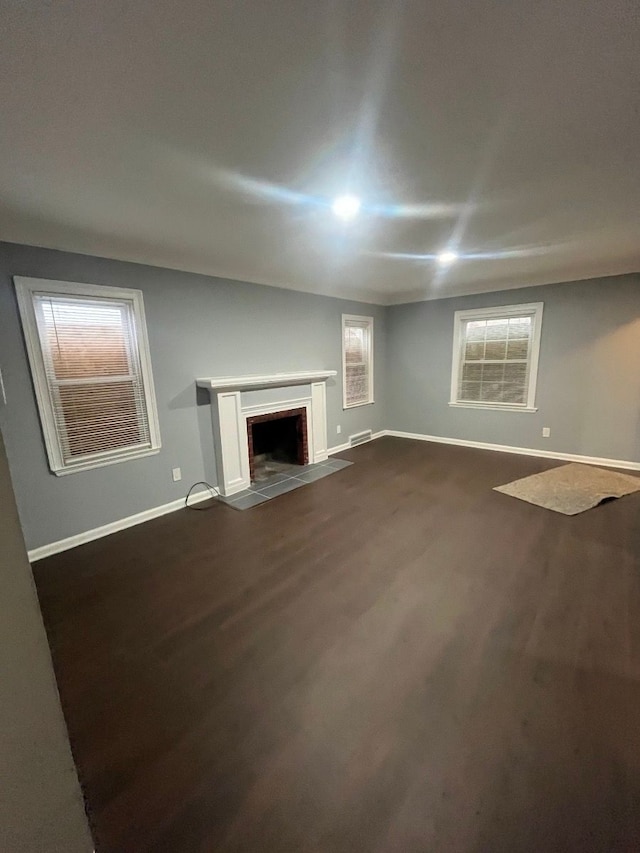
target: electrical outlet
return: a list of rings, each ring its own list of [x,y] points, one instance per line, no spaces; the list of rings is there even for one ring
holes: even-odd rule
[[[182,476],[181,473],[181,469],[178,467],[172,469],[172,477],[174,482],[176,482],[180,481]]]
[[[337,434],[341,434],[341,425],[337,425],[336,430]]]
[[[545,437],[550,437],[551,431],[549,427],[543,427],[542,432],[542,436]]]

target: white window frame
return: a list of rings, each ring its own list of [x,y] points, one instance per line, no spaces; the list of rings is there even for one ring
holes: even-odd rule
[[[533,413],[537,411],[535,404],[541,337],[543,309],[544,302],[532,303],[456,311],[454,317],[453,351],[451,381],[450,406],[463,408],[482,409]],[[466,321],[497,319],[508,317],[519,317],[524,315],[533,317],[533,327],[531,341],[529,376],[526,402],[522,404],[477,401],[458,401],[459,374],[462,366],[462,333],[463,325]]]
[[[369,316],[342,314],[342,369],[343,391],[343,410],[374,404],[374,395],[374,318]],[[348,322],[356,322],[365,326],[367,330],[367,357],[369,366],[368,379],[368,397],[366,401],[351,403],[347,402],[346,360],[345,343],[345,328]]]
[[[72,282],[14,276],[14,281],[27,351],[50,469],[55,475],[60,476],[113,464],[158,453],[161,447],[161,442],[142,292],[137,290]],[[45,366],[33,297],[35,293],[86,298],[112,299],[131,302],[139,353],[140,366],[149,426],[150,446],[142,448],[116,449],[98,452],[74,461],[64,461],[61,438],[57,430],[49,384],[47,380]]]

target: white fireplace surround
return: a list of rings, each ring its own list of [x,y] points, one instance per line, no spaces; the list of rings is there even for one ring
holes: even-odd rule
[[[327,459],[326,380],[337,375],[337,371],[322,370],[291,373],[204,378],[196,380],[197,386],[208,390],[210,394],[219,492],[226,497],[246,489],[250,484],[250,475],[247,430],[247,417],[306,407],[307,415],[307,442],[310,462],[319,462]],[[256,401],[256,392],[269,388],[269,392],[263,399]]]

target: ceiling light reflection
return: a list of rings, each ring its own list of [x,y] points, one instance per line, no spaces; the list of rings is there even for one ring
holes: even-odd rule
[[[353,195],[340,195],[333,201],[332,210],[335,216],[346,222],[353,220],[359,213],[361,206],[361,202],[359,198]]]
[[[368,256],[393,260],[401,260],[418,262],[435,261],[445,266],[456,260],[496,260],[514,258],[525,258],[549,254],[553,247],[546,246],[529,246],[527,247],[517,247],[510,249],[487,251],[472,251],[461,253],[453,252],[423,253],[401,252],[368,252]],[[455,256],[450,260],[448,255]]]
[[[446,250],[441,252],[437,255],[437,261],[440,266],[448,266],[456,262],[458,258],[458,254],[455,252],[450,250]]]
[[[304,208],[321,211],[333,211],[335,215],[339,215],[333,206],[349,196],[340,196],[336,198],[313,194],[291,189],[283,185],[258,179],[226,169],[217,168],[211,175],[217,183],[230,191],[243,193],[249,201],[271,203]],[[454,218],[460,215],[462,208],[467,205],[435,201],[422,203],[400,204],[373,202],[365,203],[360,202],[357,212],[382,219],[404,219],[425,220]]]

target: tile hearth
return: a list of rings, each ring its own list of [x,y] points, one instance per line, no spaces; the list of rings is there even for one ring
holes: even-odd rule
[[[301,487],[352,465],[352,462],[337,458],[331,458],[325,461],[302,466],[294,464],[278,466],[278,471],[256,481],[251,484],[249,488],[229,497],[217,496],[217,500],[237,510],[245,510],[261,504],[280,495]]]

